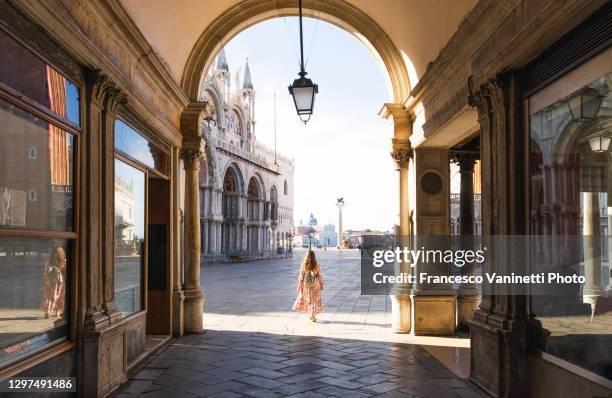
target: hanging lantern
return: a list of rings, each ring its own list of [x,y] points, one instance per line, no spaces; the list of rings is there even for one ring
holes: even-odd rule
[[[568,106],[573,120],[579,122],[585,122],[594,119],[598,113],[604,96],[597,90],[593,88],[587,88],[568,100]]]
[[[612,138],[608,136],[601,134],[596,134],[588,138],[589,145],[593,153],[604,153],[608,151]]]
[[[297,113],[301,120],[306,124],[309,120],[313,112],[315,97],[318,92],[318,85],[313,83],[310,79],[306,78],[307,73],[304,68],[303,45],[302,18],[302,2],[299,0],[298,4],[299,10],[300,49],[301,56],[300,61],[300,70],[299,74],[300,78],[294,80],[293,84],[288,87],[289,92],[293,98]]]
[[[306,72],[302,70],[299,74],[300,78],[296,79],[288,89],[293,98],[296,109],[298,115],[304,123],[308,122],[313,112],[315,97],[318,92],[318,86],[309,79],[305,77]]]

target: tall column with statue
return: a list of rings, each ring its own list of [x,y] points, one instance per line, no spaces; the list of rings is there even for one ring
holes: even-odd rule
[[[337,199],[336,207],[338,208],[338,248],[342,248],[343,244],[343,228],[342,211],[344,204],[344,198],[343,197]]]

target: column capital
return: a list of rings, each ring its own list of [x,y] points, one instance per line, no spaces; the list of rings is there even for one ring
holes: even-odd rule
[[[127,103],[127,95],[110,79],[108,75],[102,73],[98,70],[94,70],[87,73],[87,83],[89,87],[88,94],[91,101],[104,108],[111,113],[115,113],[118,107]]]
[[[476,151],[450,151],[451,161],[459,166],[460,170],[459,169],[460,173],[472,173],[474,170],[475,163],[480,157],[480,153]]]
[[[180,152],[181,157],[184,162],[184,170],[199,170],[199,164],[200,160],[204,158],[204,144],[203,140],[199,137],[183,137],[183,145]]]
[[[395,162],[398,169],[402,169],[407,168],[410,160],[413,156],[414,152],[408,139],[398,139],[392,138],[392,150],[391,155]]]

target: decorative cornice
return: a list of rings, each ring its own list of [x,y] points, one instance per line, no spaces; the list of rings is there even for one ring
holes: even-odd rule
[[[202,101],[198,102],[190,102],[181,114],[180,126],[182,137],[201,137],[202,133],[202,120],[211,115],[214,109],[212,105],[207,102]]]
[[[402,103],[384,103],[378,114],[381,117],[385,119],[392,117],[394,121],[400,120],[400,119],[404,120],[408,119],[410,122],[414,121],[414,115],[409,111],[406,108]]]

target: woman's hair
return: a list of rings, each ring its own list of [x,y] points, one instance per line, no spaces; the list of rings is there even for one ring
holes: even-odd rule
[[[317,261],[314,252],[315,251],[309,250],[306,254],[302,263],[301,267],[302,271],[312,271],[316,270],[317,266]]]

